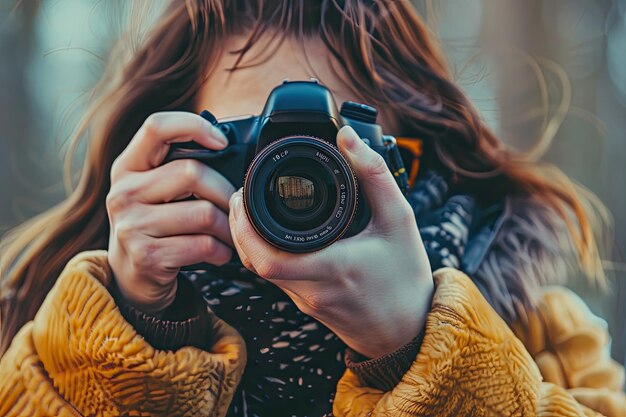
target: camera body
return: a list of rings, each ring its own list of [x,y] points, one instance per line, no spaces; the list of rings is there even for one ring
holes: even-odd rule
[[[370,106],[346,101],[339,111],[329,90],[315,81],[285,81],[271,91],[262,114],[218,121],[206,110],[200,115],[223,131],[230,144],[221,151],[209,150],[194,142],[172,144],[164,162],[187,158],[196,159],[220,172],[237,188],[244,187],[244,207],[250,221],[259,234],[272,245],[290,252],[310,252],[328,246],[338,239],[355,235],[365,228],[370,218],[370,211],[350,165],[336,146],[337,131],[344,125],[350,125],[371,148],[388,160],[389,137],[384,135],[380,126],[376,124],[377,110]]]

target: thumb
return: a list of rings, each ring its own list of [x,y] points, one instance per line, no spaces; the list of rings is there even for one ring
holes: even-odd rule
[[[364,193],[371,209],[374,221],[392,221],[397,217],[394,213],[400,215],[401,209],[408,204],[398,186],[383,157],[368,146],[350,126],[344,126],[338,131],[337,144],[350,163],[359,181],[359,187]]]

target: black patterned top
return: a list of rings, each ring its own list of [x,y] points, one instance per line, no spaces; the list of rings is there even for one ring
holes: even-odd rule
[[[344,361],[345,344],[323,325],[299,311],[289,297],[273,284],[243,269],[231,278],[203,271],[186,272],[213,311],[222,319],[239,331],[246,343],[248,359],[246,368],[227,415],[232,417],[279,416],[317,417],[331,415],[333,398],[338,381],[346,369]],[[414,210],[420,231],[433,270],[446,266],[461,268],[464,254],[470,237],[475,209],[474,199],[468,195],[449,196],[448,182],[432,171],[425,173],[414,187],[408,199]]]

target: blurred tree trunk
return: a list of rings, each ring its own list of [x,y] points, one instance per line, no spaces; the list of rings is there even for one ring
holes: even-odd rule
[[[22,196],[25,190],[20,190],[13,167],[20,166],[20,176],[30,172],[25,156],[33,143],[33,114],[30,93],[27,88],[27,67],[35,35],[34,25],[39,1],[25,1],[15,10],[13,2],[5,2],[0,8],[0,85],[0,124],[3,128],[0,132],[0,189],[2,195],[0,209],[0,234],[18,222],[13,205],[13,196]]]
[[[529,0],[522,2],[515,0],[484,0],[485,22],[483,37],[485,45],[496,53],[499,58],[496,64],[500,66],[497,72],[504,75],[500,79],[500,84],[497,89],[497,97],[501,111],[500,125],[503,133],[502,139],[506,141],[508,145],[521,150],[528,148],[531,137],[529,133],[539,132],[540,124],[537,118],[529,118],[523,117],[536,107],[540,97],[537,87],[537,78],[529,69],[529,63],[524,53],[533,56],[543,53],[541,28],[537,23],[540,19],[540,12],[541,2],[537,0]]]

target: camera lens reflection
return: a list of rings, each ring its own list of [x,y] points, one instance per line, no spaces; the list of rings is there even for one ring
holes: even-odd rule
[[[296,211],[307,210],[314,206],[315,198],[315,187],[313,182],[306,178],[298,176],[282,176],[278,178],[278,190],[282,203],[288,208]]]

